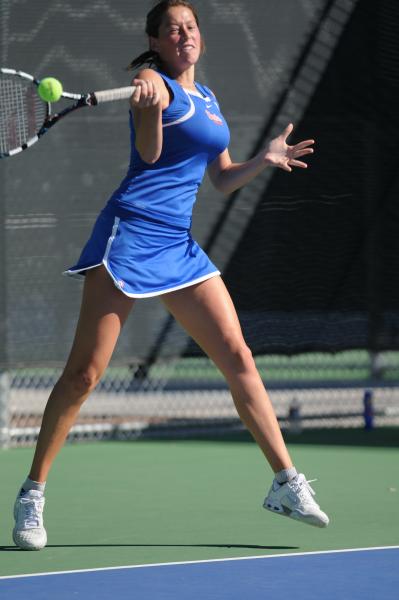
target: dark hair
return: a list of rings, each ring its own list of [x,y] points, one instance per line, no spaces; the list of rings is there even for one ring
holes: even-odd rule
[[[199,28],[199,20],[197,12],[194,6],[188,0],[163,0],[155,5],[147,15],[145,33],[146,31],[147,36],[157,38],[159,34],[159,28],[162,22],[164,16],[168,9],[177,6],[183,6],[190,9],[194,16],[194,17]],[[150,66],[154,65],[161,70],[162,64],[158,53],[150,49],[136,57],[128,66],[126,70],[133,70],[146,64]],[[202,52],[204,49],[204,44],[202,44]]]

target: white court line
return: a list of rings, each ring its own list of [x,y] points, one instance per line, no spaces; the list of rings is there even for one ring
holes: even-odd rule
[[[399,546],[386,546],[376,547],[356,548],[336,550],[318,551],[266,555],[262,555],[214,559],[191,561],[185,561],[161,563],[154,563],[138,565],[131,565],[88,569],[72,570],[48,572],[7,576],[0,576],[0,580],[7,579],[13,579],[31,577],[36,577],[56,575],[64,575],[69,574],[119,570],[173,566],[222,562],[227,562],[249,560],[255,560],[273,558],[285,558],[295,556],[305,556],[331,554],[355,552],[373,551],[399,549]]]

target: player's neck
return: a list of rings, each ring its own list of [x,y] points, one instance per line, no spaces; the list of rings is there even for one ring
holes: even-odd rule
[[[190,90],[195,90],[195,70],[192,66],[190,69],[174,75],[173,79],[183,87]]]

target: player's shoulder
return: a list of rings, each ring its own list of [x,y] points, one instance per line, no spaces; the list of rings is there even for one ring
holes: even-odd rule
[[[160,83],[164,81],[158,72],[151,68],[144,68],[142,69],[136,73],[134,79],[138,79],[154,81]]]

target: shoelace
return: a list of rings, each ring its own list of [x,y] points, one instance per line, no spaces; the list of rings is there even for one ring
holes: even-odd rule
[[[308,495],[309,491],[312,496],[315,496],[315,492],[309,484],[318,480],[317,479],[307,480],[304,478],[302,478],[298,481],[294,481],[292,485],[293,489],[297,492],[298,496],[301,500],[306,502],[308,499]]]
[[[22,497],[19,502],[23,505],[23,523],[25,528],[31,528],[40,527],[41,521],[41,516],[43,509],[43,500],[39,499],[26,498]]]

